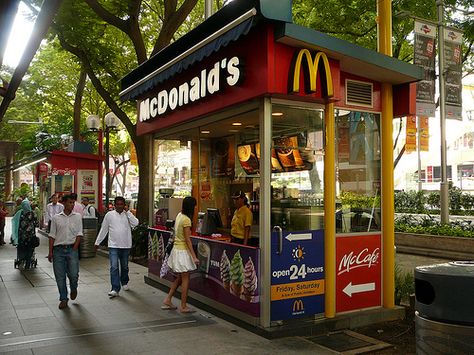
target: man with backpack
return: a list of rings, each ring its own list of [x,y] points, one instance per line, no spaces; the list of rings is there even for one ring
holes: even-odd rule
[[[93,205],[89,205],[89,198],[87,197],[82,197],[83,213],[83,218],[98,218],[98,214],[97,211]]]

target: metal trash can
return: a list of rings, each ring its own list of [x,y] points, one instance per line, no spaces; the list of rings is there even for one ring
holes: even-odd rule
[[[473,305],[474,295],[474,261],[455,261],[447,263],[415,267],[415,274],[415,322],[416,350],[417,354],[474,354],[474,309]]]
[[[96,254],[95,250],[94,245],[97,235],[98,222],[97,218],[83,218],[83,236],[81,240],[80,247],[80,254],[81,258],[85,258],[94,257]]]

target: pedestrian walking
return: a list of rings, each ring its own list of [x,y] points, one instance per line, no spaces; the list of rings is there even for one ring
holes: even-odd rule
[[[78,253],[81,237],[83,236],[82,217],[81,215],[73,211],[74,205],[74,201],[73,197],[69,195],[63,196],[64,210],[58,214],[54,215],[51,221],[51,228],[49,234],[49,251],[48,258],[49,262],[53,262],[53,269],[59,293],[59,309],[65,309],[68,305],[68,292],[66,282],[66,275],[69,280],[70,292],[70,296],[71,300],[75,300],[77,296],[78,281],[79,275],[79,257]]]
[[[39,225],[38,221],[34,212],[32,211],[30,203],[28,199],[24,199],[21,203],[21,210],[16,213],[20,213],[17,235],[18,235],[17,256],[17,262],[24,262],[25,269],[30,269],[33,257],[34,248],[38,245],[34,245],[36,238],[36,229]]]
[[[83,218],[96,218],[96,210],[94,206],[88,203],[90,202],[88,197],[82,197]]]
[[[45,221],[45,225],[47,225],[47,229],[48,233],[50,231],[51,221],[54,215],[61,213],[64,209],[64,208],[63,204],[59,203],[58,200],[58,196],[57,194],[53,194],[50,199],[51,201],[46,207]]]
[[[76,193],[72,193],[70,194],[74,200],[74,205],[73,212],[79,213],[83,218],[84,209],[82,205],[82,204],[77,201],[78,196]]]
[[[110,268],[111,290],[108,294],[110,298],[118,296],[122,287],[126,292],[129,288],[129,275],[128,260],[132,243],[132,238],[131,229],[138,225],[138,220],[130,211],[126,210],[124,197],[119,196],[114,199],[115,209],[106,213],[96,240],[95,245],[96,250],[108,234],[108,244]]]
[[[1,201],[0,199],[0,246],[2,246],[5,244],[6,244],[4,240],[5,236],[5,232],[6,216],[8,215],[8,211],[6,209],[4,201]]]
[[[165,310],[173,310],[178,308],[172,302],[172,297],[177,289],[181,284],[181,301],[180,310],[183,314],[195,312],[187,306],[187,296],[189,287],[190,271],[195,270],[199,261],[193,249],[191,239],[191,231],[192,221],[196,204],[196,198],[189,196],[184,198],[182,205],[182,211],[177,215],[175,223],[175,234],[173,247],[168,260],[168,264],[173,271],[177,273],[177,277],[173,283],[166,298],[165,299],[161,308]]]

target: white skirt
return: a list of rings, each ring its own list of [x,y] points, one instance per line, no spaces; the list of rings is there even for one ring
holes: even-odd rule
[[[168,259],[168,266],[175,272],[179,273],[191,271],[196,269],[196,265],[186,249],[184,250],[173,248],[170,255]]]

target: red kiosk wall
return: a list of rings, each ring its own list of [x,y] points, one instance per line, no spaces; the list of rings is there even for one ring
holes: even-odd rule
[[[96,155],[63,151],[52,151],[49,161],[51,165],[51,170],[58,169],[63,169],[73,171],[72,175],[77,176],[77,170],[96,170],[100,173],[100,166],[103,160]],[[102,196],[102,189],[101,178],[99,175],[98,188],[98,196]],[[77,191],[77,180],[75,177],[74,182],[74,191]]]
[[[336,312],[341,312],[372,307],[376,307],[381,305],[381,266],[382,262],[381,245],[381,234],[359,235],[349,235],[338,235],[336,238]]]
[[[247,35],[193,66],[190,70],[186,70],[183,74],[177,74],[160,86],[142,96],[137,102],[137,111],[140,116],[140,102],[144,99],[154,97],[162,90],[169,90],[186,82],[199,75],[202,70],[212,68],[217,61],[236,56],[244,63],[241,67],[243,77],[240,84],[230,87],[223,87],[220,91],[178,108],[171,112],[166,112],[160,116],[137,124],[137,134],[141,135],[154,132],[214,113],[224,108],[251,100],[264,95],[268,95],[293,100],[323,103],[326,101],[322,97],[322,73],[318,70],[317,89],[315,93],[305,93],[303,89],[298,93],[292,94],[288,84],[292,82],[294,58],[301,48],[297,48],[274,42],[273,27],[270,25],[254,27]],[[329,61],[334,90],[334,96],[330,101],[340,101],[340,70],[338,61],[330,59]],[[300,82],[304,83],[303,70],[300,72]]]

